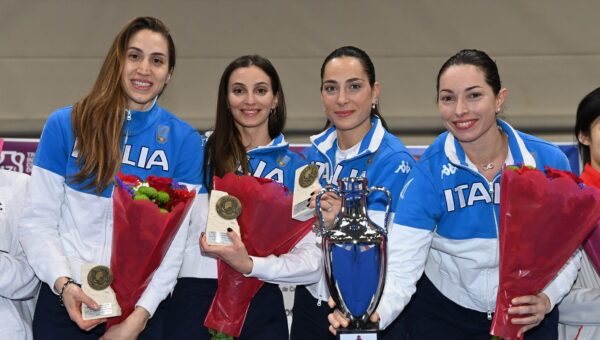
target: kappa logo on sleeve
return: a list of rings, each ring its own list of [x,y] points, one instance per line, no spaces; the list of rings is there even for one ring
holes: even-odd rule
[[[395,173],[401,173],[405,174],[410,172],[411,168],[407,161],[402,161],[398,167],[395,171]]]
[[[452,175],[456,173],[457,168],[453,165],[450,163],[447,164],[442,166],[441,177],[443,179],[445,175],[447,177]]]

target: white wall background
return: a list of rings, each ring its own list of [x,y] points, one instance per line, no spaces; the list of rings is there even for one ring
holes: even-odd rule
[[[373,58],[382,87],[381,104],[383,114],[398,135],[409,140],[420,133],[429,136],[441,128],[435,103],[435,76],[443,61],[463,47],[484,49],[497,60],[504,83],[510,92],[505,117],[518,127],[537,133],[569,134],[577,104],[584,95],[600,84],[600,1],[509,0],[505,1],[441,0],[402,1],[382,0],[206,0],[202,1],[182,0],[161,1],[147,0],[0,0],[0,136],[38,136],[47,115],[55,108],[73,103],[89,91],[106,52],[116,32],[132,17],[142,15],[156,16],[164,20],[171,29],[176,42],[178,57],[175,75],[162,100],[162,104],[201,130],[212,126],[218,80],[223,69],[232,59],[242,54],[257,53],[270,58],[280,73],[288,102],[288,133],[297,135],[296,141],[303,141],[305,135],[319,130],[324,120],[318,91],[320,66],[323,59],[333,48],[352,43],[366,50]]]

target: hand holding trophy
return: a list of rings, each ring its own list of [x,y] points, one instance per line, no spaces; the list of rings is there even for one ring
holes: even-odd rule
[[[367,179],[361,177],[342,178],[338,182],[339,189],[328,188],[321,190],[316,199],[316,211],[321,225],[322,245],[327,282],[332,297],[337,307],[349,320],[348,328],[338,329],[337,334],[339,340],[350,339],[377,339],[378,326],[370,321],[370,317],[374,312],[378,304],[382,293],[385,280],[387,259],[386,255],[387,227],[391,204],[391,196],[388,190],[380,187],[368,188]],[[342,198],[342,206],[336,223],[332,229],[325,229],[323,216],[321,212],[321,197],[327,192],[334,192]],[[367,214],[367,195],[374,191],[382,191],[387,197],[383,226],[378,226],[371,221]]]

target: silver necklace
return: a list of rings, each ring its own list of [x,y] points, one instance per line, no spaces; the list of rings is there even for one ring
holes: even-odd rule
[[[482,170],[486,171],[489,170],[493,169],[495,167],[494,162],[491,162],[487,164],[481,166]]]

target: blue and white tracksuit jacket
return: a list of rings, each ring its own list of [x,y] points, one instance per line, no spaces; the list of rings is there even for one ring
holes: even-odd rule
[[[71,127],[71,106],[53,112],[47,119],[36,154],[32,171],[29,198],[21,224],[20,239],[28,259],[40,279],[53,288],[56,279],[62,276],[70,277],[79,283],[81,264],[88,263],[110,265],[113,230],[113,184],[98,195],[94,189],[86,189],[83,184],[74,183],[71,179],[78,171],[76,142]],[[195,129],[155,103],[148,111],[127,111],[122,140],[123,156],[120,171],[126,174],[132,174],[144,179],[149,175],[169,177],[192,188],[201,189],[203,149],[203,139]],[[154,274],[148,286],[136,304],[144,308],[152,315],[159,304],[173,288],[181,265],[189,221],[189,215],[184,221],[162,262]]]
[[[354,156],[341,161],[336,165],[337,137],[337,132],[334,125],[323,132],[310,138],[312,146],[304,152],[307,160],[319,166],[320,183],[324,188],[328,183],[337,189],[338,179],[359,176],[367,178],[369,187],[375,186],[384,187],[390,191],[392,198],[390,224],[393,219],[393,215],[400,191],[409,172],[414,165],[415,161],[404,145],[397,137],[386,131],[378,118],[374,117],[371,121],[371,128],[361,141],[358,153]],[[372,221],[379,225],[383,225],[386,201],[385,193],[375,192],[367,196],[368,214]],[[328,301],[329,293],[326,283],[325,275],[323,273],[318,282],[306,287],[314,298],[321,301]],[[320,262],[322,262],[322,254],[320,254]]]
[[[279,256],[253,257],[253,271],[245,276],[254,277],[267,282],[278,284],[303,284],[316,281],[320,274],[320,267],[319,258],[320,250],[315,244],[315,235],[309,232],[289,253]],[[283,184],[293,191],[295,170],[305,164],[299,154],[289,150],[289,145],[281,134],[266,145],[247,151],[250,174],[256,177],[267,178]],[[190,230],[183,263],[179,277],[204,278],[217,279],[217,268],[216,259],[201,253],[198,242],[201,231],[205,231],[208,211],[208,197],[205,197],[204,202],[197,205],[192,214],[193,223]]]
[[[468,158],[460,144],[451,133],[445,132],[438,137],[423,155],[409,176],[402,191],[388,245],[388,268],[386,284],[381,302],[378,308],[383,328],[398,316],[408,302],[423,271],[439,291],[452,301],[463,307],[491,314],[495,308],[499,276],[499,260],[498,241],[500,189],[500,171],[490,183]],[[569,171],[568,159],[555,145],[518,131],[499,119],[497,123],[508,137],[508,154],[505,164],[523,164],[542,169],[546,166]],[[575,279],[579,266],[580,254],[579,250],[558,275],[543,291],[549,297],[552,307],[568,292]]]
[[[35,297],[39,288],[39,282],[22,249],[18,239],[18,223],[23,211],[24,202],[27,195],[29,180],[29,176],[25,174],[6,170],[0,169],[0,310],[0,339],[33,340],[32,327],[32,321],[35,304]]]

